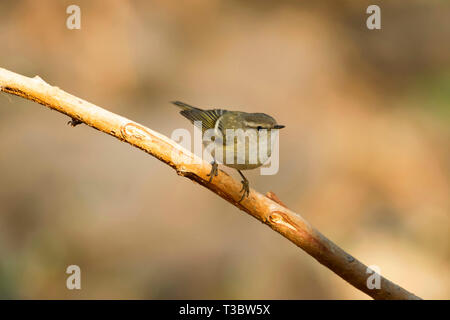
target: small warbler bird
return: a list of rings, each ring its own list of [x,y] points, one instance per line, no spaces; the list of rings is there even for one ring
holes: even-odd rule
[[[258,157],[264,136],[260,134],[264,129],[267,133],[264,142],[265,142],[267,157],[271,157],[271,130],[284,128],[285,126],[277,124],[276,120],[267,114],[261,113],[249,113],[238,111],[230,111],[222,109],[218,109],[204,110],[179,101],[173,101],[172,103],[181,108],[180,114],[187,118],[194,124],[200,125],[204,136],[207,131],[214,133],[214,139],[207,140],[203,139],[203,144],[207,147],[213,144],[215,148],[210,152],[213,159],[211,171],[208,175],[210,177],[209,182],[211,182],[214,176],[218,175],[218,161],[222,164],[237,170],[243,179],[241,192],[243,192],[240,202],[249,194],[249,182],[240,170],[248,170],[257,168],[263,165],[265,161]],[[242,132],[256,132],[255,140],[247,139],[245,134],[230,136],[229,133],[237,132],[240,128]],[[232,152],[232,157],[227,157],[228,152]],[[243,149],[239,149],[238,146],[243,146]]]

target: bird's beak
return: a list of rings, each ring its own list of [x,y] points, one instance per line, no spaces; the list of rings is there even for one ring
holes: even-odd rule
[[[274,129],[281,129],[285,127],[284,125],[276,125],[275,124]]]

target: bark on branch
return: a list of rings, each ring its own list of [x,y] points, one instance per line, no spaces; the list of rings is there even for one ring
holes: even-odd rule
[[[211,183],[207,183],[209,179],[210,164],[198,158],[193,154],[165,136],[135,122],[113,113],[63,91],[57,87],[49,85],[39,77],[29,78],[0,68],[0,90],[4,92],[19,96],[43,105],[67,115],[72,119],[71,124],[76,125],[82,123],[113,136],[134,146],[150,154],[175,169],[178,175],[186,177],[200,184],[265,224],[302,249],[332,271],[352,285],[375,299],[421,299],[380,275],[381,285],[380,289],[369,289],[367,285],[367,278],[371,275],[366,272],[368,267],[347,253],[320,233],[298,214],[290,210],[272,193],[264,195],[251,189],[249,196],[239,204],[241,184],[221,170]],[[177,159],[185,161],[180,163]]]

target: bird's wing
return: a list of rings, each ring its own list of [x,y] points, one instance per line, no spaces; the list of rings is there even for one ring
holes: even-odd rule
[[[208,129],[215,129],[216,121],[227,111],[222,109],[204,110],[191,106],[185,103],[179,101],[171,102],[184,110],[179,113],[188,119],[193,123],[196,121],[202,121],[202,130],[204,131]]]

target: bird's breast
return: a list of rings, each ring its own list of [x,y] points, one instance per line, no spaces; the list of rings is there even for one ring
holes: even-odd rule
[[[203,146],[209,150],[211,155],[217,162],[239,170],[248,170],[257,168],[264,164],[271,156],[272,147],[269,135],[267,139],[240,137],[238,136],[234,138],[234,141],[228,141],[220,139],[213,141],[203,141]]]

